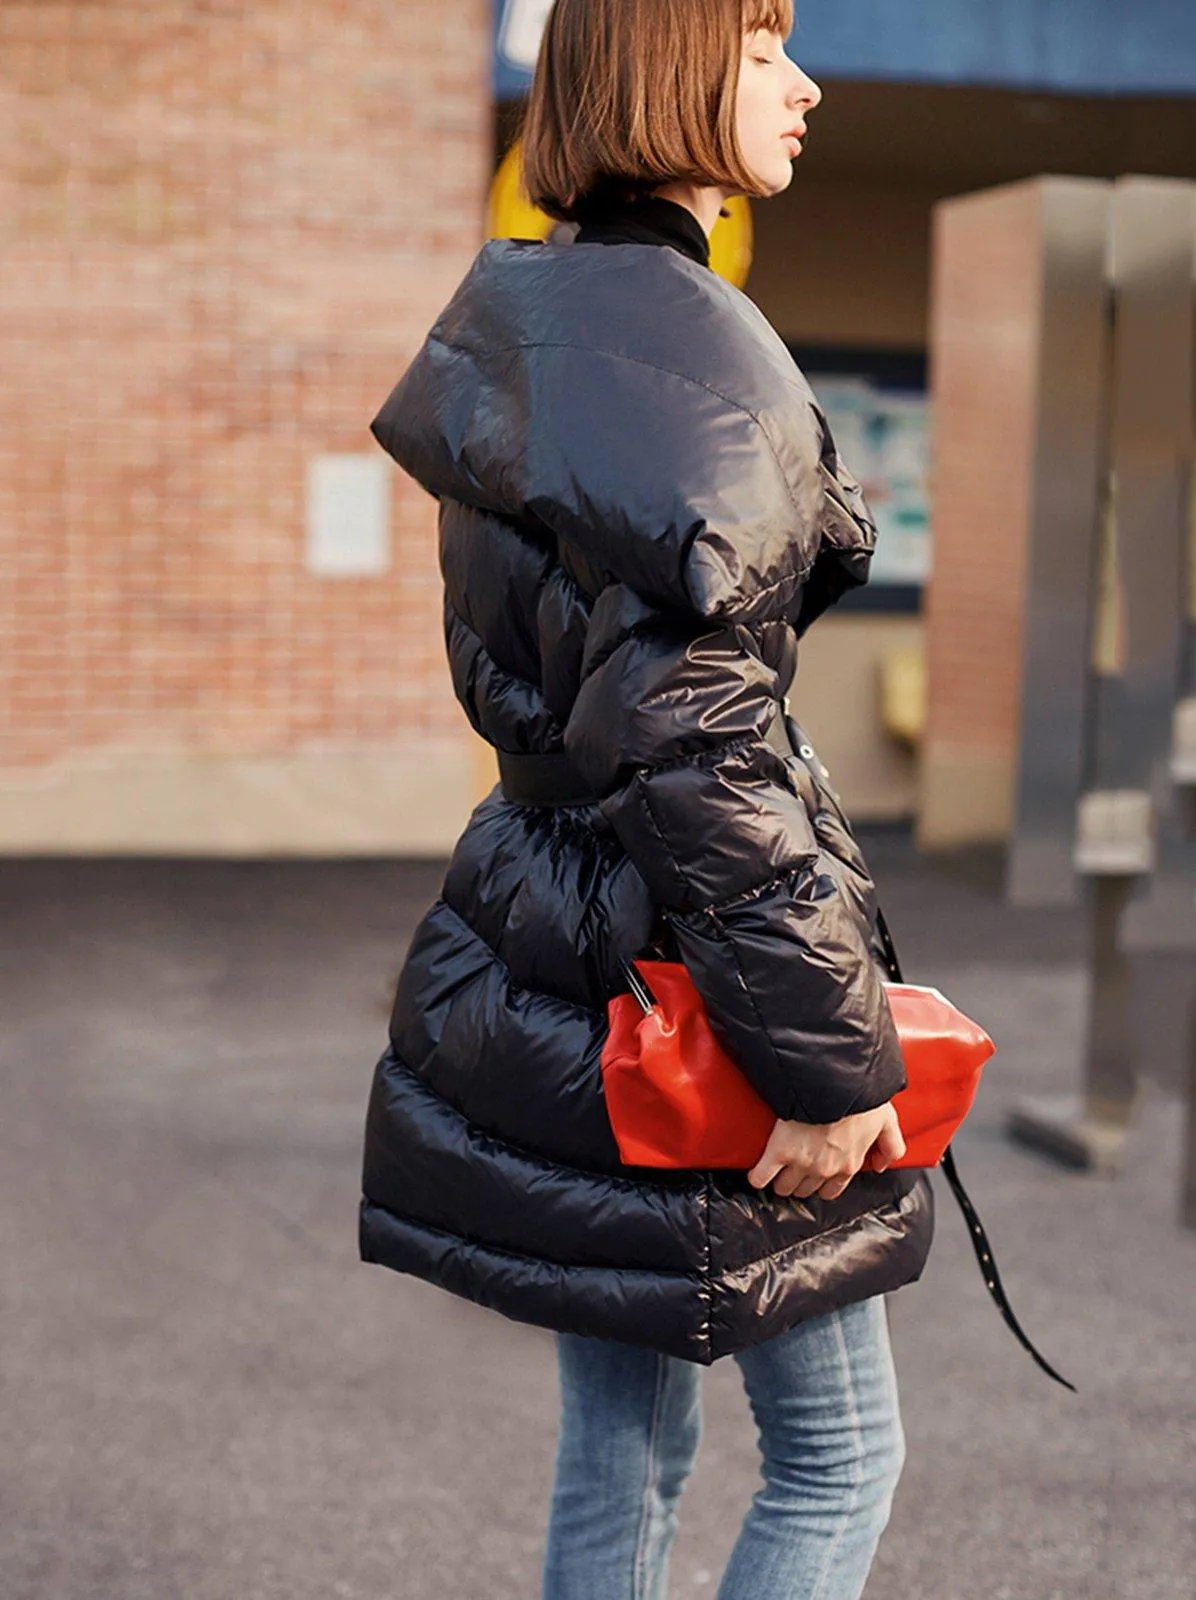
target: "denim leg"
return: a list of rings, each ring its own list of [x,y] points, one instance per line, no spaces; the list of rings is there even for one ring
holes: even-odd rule
[[[877,1296],[800,1324],[782,1335],[736,1354],[759,1433],[764,1484],[754,1498],[718,1590],[717,1600],[857,1600],[863,1591],[904,1461],[905,1446],[883,1296]]]
[[[542,1576],[542,1600],[665,1600],[669,1552],[677,1529],[677,1504],[701,1440],[701,1369],[693,1363],[625,1343],[559,1332],[556,1336],[561,1395],[560,1429]]]

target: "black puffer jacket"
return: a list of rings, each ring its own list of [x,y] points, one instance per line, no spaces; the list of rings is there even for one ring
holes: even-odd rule
[[[906,1080],[883,988],[872,880],[818,760],[783,759],[763,736],[796,671],[798,637],[831,601],[866,578],[876,530],[805,380],[755,304],[699,262],[656,244],[567,244],[497,239],[486,244],[372,426],[378,441],[438,500],[445,631],[455,690],[474,728],[501,751],[566,751],[598,799],[566,808],[513,804],[497,786],[475,809],[406,955],[367,1111],[360,1256],[419,1276],[522,1321],[639,1343],[705,1364],[840,1306],[917,1279],[931,1243],[934,1204],[924,1173],[858,1174],[837,1201],[758,1193],[738,1171],[655,1172],[621,1165],[605,1109],[599,1065],[608,997],[622,988],[619,957],[650,953],[686,961],[722,1043],[779,1117],[824,1122],[886,1102]]]

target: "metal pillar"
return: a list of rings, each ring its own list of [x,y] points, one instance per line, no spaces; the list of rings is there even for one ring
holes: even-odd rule
[[[1107,269],[1112,185],[1102,179],[1053,178],[1041,184],[1041,304],[1035,460],[1029,491],[1024,622],[1020,668],[1019,743],[1013,793],[1013,820],[1006,867],[1006,896],[1013,905],[1038,906],[1074,903],[1080,890],[1072,858],[1074,822],[1084,780],[1092,594],[1103,458],[1111,293]]]
[[[1070,1167],[1113,1175],[1119,1171],[1121,1153],[1133,1105],[1136,1084],[1133,1069],[1134,1058],[1129,1023],[1132,974],[1130,962],[1118,940],[1119,921],[1134,884],[1133,877],[1104,875],[1092,878],[1084,888],[1090,910],[1088,963],[1092,978],[1084,1052],[1087,1065],[1084,1087],[1080,1095],[1023,1097],[1010,1111],[1007,1130],[1015,1140]]]
[[[1175,788],[1177,824],[1189,841],[1196,841],[1196,397],[1194,393],[1193,441],[1189,462],[1186,585],[1186,620],[1183,653],[1181,696],[1174,712],[1170,777]],[[1196,987],[1194,983],[1188,1006],[1187,1059],[1183,1082],[1186,1099],[1182,1176],[1179,1212],[1181,1223],[1196,1231]],[[1193,372],[1196,391],[1196,314],[1193,320]],[[1196,274],[1192,289],[1196,303]]]
[[[1120,724],[1113,730],[1134,783],[1151,793],[1158,856],[1154,872],[1128,909],[1121,933],[1131,951],[1190,950],[1196,955],[1196,850],[1187,835],[1176,769],[1177,708],[1193,690],[1191,574],[1189,560],[1196,353],[1193,295],[1196,276],[1196,183],[1129,178],[1114,187],[1125,194],[1125,285],[1119,287],[1119,318],[1125,321],[1124,372],[1118,379],[1118,402],[1125,406],[1117,443],[1117,471],[1127,573],[1124,581],[1126,646]],[[1143,241],[1137,230],[1146,227],[1151,235]]]

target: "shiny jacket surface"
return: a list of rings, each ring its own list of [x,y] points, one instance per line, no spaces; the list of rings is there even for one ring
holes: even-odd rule
[[[599,1058],[622,956],[653,953],[686,962],[721,1042],[778,1116],[823,1123],[885,1103],[906,1081],[883,988],[871,875],[817,757],[785,759],[763,736],[795,674],[800,635],[847,588],[866,581],[876,527],[803,376],[755,304],[705,267],[666,247],[495,240],[486,244],[373,423],[376,439],[438,502],[444,629],[455,692],[474,728],[500,751],[565,751],[593,790],[594,803],[560,807],[512,804],[497,786],[475,809],[405,957],[366,1115],[360,1254],[524,1321],[640,1343],[705,1364],[835,1308],[918,1278],[931,1242],[934,1206],[924,1173],[859,1173],[837,1201],[776,1196],[731,1171],[656,1172],[621,1165],[604,1105]]]

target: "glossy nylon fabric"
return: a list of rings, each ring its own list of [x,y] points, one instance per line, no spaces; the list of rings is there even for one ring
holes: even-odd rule
[[[873,882],[820,762],[782,758],[763,736],[795,674],[800,635],[848,587],[866,581],[876,528],[808,385],[769,323],[747,297],[680,251],[649,244],[487,242],[372,425],[377,440],[438,502],[445,635],[455,691],[473,727],[501,751],[567,753],[598,799],[567,808],[512,804],[497,786],[474,810],[405,958],[366,1113],[360,1256],[414,1274],[520,1321],[638,1343],[705,1364],[802,1321],[918,1278],[930,1247],[934,1204],[924,1172],[859,1173],[837,1201],[756,1192],[741,1171],[655,1171],[621,1164],[604,1105],[599,1059],[622,957],[651,953],[687,963],[721,1043],[778,1116],[824,1123],[884,1103],[906,1083],[900,1050],[883,990]]]

